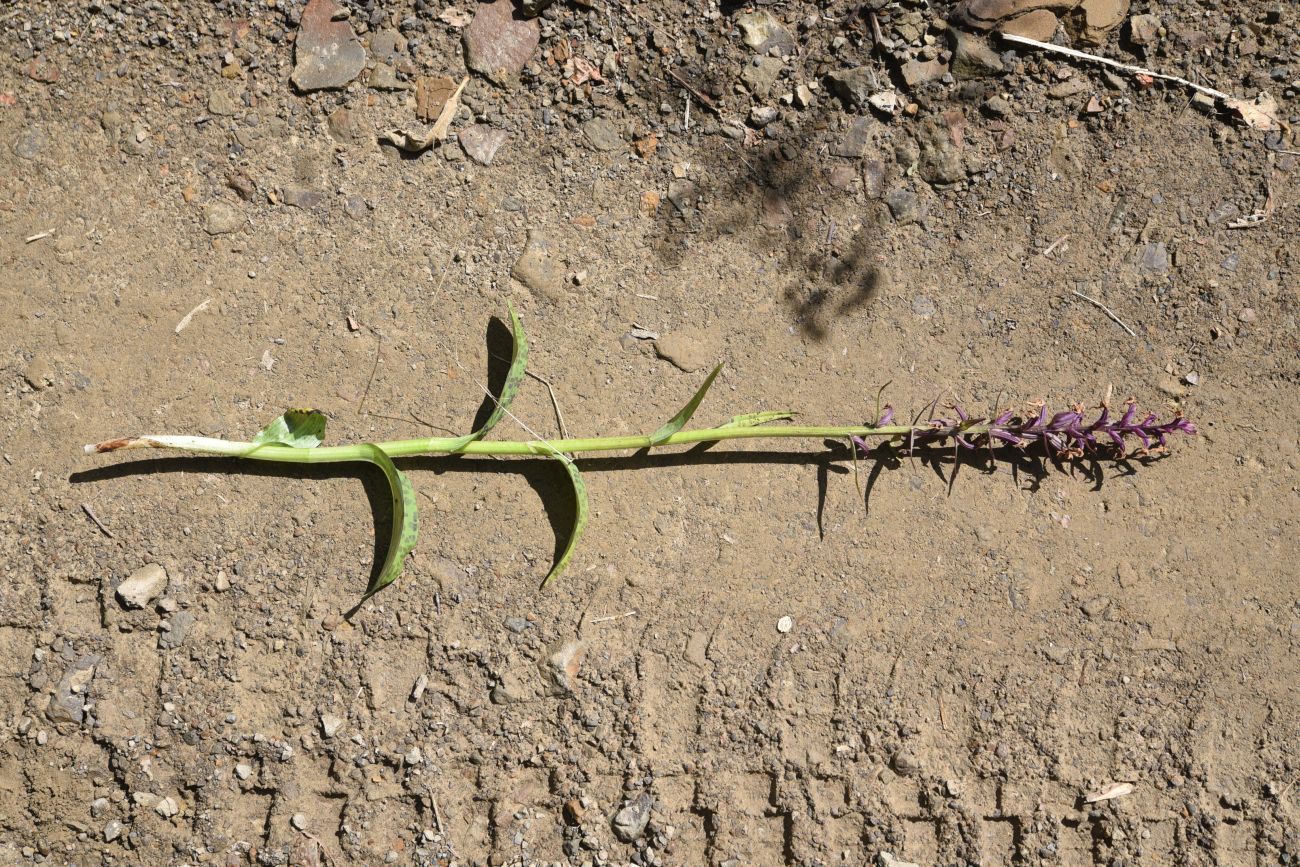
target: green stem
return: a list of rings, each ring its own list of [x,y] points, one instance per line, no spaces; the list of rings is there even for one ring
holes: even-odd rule
[[[557,452],[569,455],[583,453],[649,449],[653,446],[649,434],[605,437],[515,441],[477,441],[465,444],[462,437],[437,437],[391,441],[374,444],[391,458],[451,453],[505,456],[511,455],[552,457]],[[147,436],[105,442],[84,447],[88,453],[144,448],[162,448],[275,462],[311,464],[369,460],[368,445],[348,445],[294,448],[277,445],[262,445],[211,438],[186,436]],[[912,432],[934,432],[930,425],[890,425],[881,427],[847,426],[727,427],[681,431],[656,444],[654,448],[741,439],[844,439],[850,437],[906,437]],[[988,431],[987,424],[952,429],[967,436],[977,436]]]

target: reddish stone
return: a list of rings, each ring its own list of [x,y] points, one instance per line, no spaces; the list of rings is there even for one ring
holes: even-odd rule
[[[366,52],[347,20],[333,20],[344,10],[333,0],[311,0],[303,11],[295,45],[295,66],[290,80],[301,92],[342,88],[358,76],[365,65]]]
[[[537,48],[540,37],[540,26],[535,19],[525,20],[517,16],[512,0],[495,0],[495,2],[479,4],[473,19],[464,32],[463,39],[467,67],[499,84],[507,84],[518,76]]]

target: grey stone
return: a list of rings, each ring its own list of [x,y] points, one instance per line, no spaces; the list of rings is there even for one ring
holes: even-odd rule
[[[922,178],[932,184],[954,183],[965,178],[966,174],[960,150],[953,140],[952,127],[961,121],[959,115],[954,116],[951,110],[938,117],[932,116],[922,121],[917,130],[917,141],[919,148],[918,171]]]
[[[923,295],[916,295],[911,304],[912,311],[917,315],[924,319],[930,319],[934,317],[938,311],[934,301],[928,297]]]
[[[1140,269],[1149,273],[1158,274],[1165,274],[1169,269],[1169,257],[1165,243],[1152,241],[1146,244],[1142,251],[1139,262]]]
[[[117,597],[123,606],[130,609],[142,609],[165,590],[168,583],[168,577],[164,568],[158,564],[148,564],[134,572],[118,585],[116,592]]]
[[[36,355],[25,367],[23,373],[24,380],[36,391],[40,391],[50,386],[54,378],[54,374],[47,358],[42,355]]]
[[[111,820],[105,824],[103,831],[103,837],[106,842],[112,842],[118,838],[122,834],[124,827],[120,821],[116,820]]]
[[[1055,99],[1067,99],[1087,92],[1090,88],[1090,82],[1080,76],[1049,87],[1047,93],[1049,97]]]
[[[669,200],[679,212],[684,213],[695,207],[698,197],[698,189],[695,183],[687,179],[675,179],[669,183],[667,194]]]
[[[990,29],[999,21],[1041,8],[1065,11],[1077,6],[1080,0],[963,0],[953,11],[952,19],[969,27],[984,30]]]
[[[590,120],[582,125],[582,129],[591,147],[597,151],[606,152],[624,149],[625,144],[615,125],[609,118],[598,117]]]
[[[1153,14],[1139,14],[1131,17],[1129,21],[1130,32],[1129,37],[1133,43],[1142,46],[1151,45],[1159,39],[1159,31],[1162,25],[1160,18]]]
[[[205,207],[204,230],[211,235],[227,234],[237,230],[244,224],[244,219],[241,213],[230,204],[216,200]]]
[[[623,842],[630,843],[641,837],[648,825],[653,804],[653,797],[648,793],[643,792],[635,798],[627,802],[614,816],[611,823],[615,835]]]
[[[66,722],[80,724],[84,719],[85,693],[95,673],[95,668],[102,658],[97,655],[90,654],[81,657],[68,667],[50,698],[46,713],[50,720],[57,723]]]
[[[858,178],[858,173],[850,166],[843,164],[835,164],[829,167],[827,174],[827,179],[830,184],[838,189],[847,190],[851,189]]]
[[[1207,221],[1210,225],[1214,225],[1223,222],[1240,214],[1240,209],[1236,204],[1230,201],[1224,201],[1214,207],[1207,216]]]
[[[327,121],[327,130],[332,137],[341,142],[353,144],[359,144],[364,138],[359,124],[354,113],[345,107],[339,107],[329,114]]]
[[[215,88],[210,92],[207,104],[207,109],[210,114],[220,116],[228,116],[233,115],[240,110],[240,103],[228,91],[222,88]]]
[[[837,156],[856,159],[865,155],[871,142],[874,129],[877,125],[875,120],[869,116],[861,116],[854,119],[850,124],[844,136],[831,147],[831,153]]]
[[[374,66],[366,80],[367,86],[373,89],[389,91],[406,90],[411,89],[411,84],[398,79],[396,70],[392,65],[385,63],[379,63]]]
[[[302,14],[295,42],[295,65],[291,77],[293,85],[303,92],[342,88],[358,76],[366,64],[366,51],[347,20],[334,20],[343,13],[343,8],[333,0],[310,0]]]
[[[879,199],[884,195],[887,172],[886,164],[882,160],[876,159],[868,159],[863,162],[863,192],[869,199]]]
[[[891,761],[891,765],[896,772],[903,776],[912,776],[918,774],[921,768],[921,762],[915,755],[905,750],[900,750],[894,754]]]
[[[1002,74],[1006,70],[999,56],[982,37],[956,28],[949,28],[953,44],[953,55],[950,68],[953,74],[960,78],[983,78]]]
[[[1090,618],[1095,618],[1099,616],[1109,608],[1111,601],[1108,597],[1100,596],[1085,601],[1080,607],[1082,612]]]
[[[1004,118],[1010,117],[1013,113],[1013,109],[1009,100],[999,95],[995,95],[988,98],[983,104],[983,109],[989,114],[995,117]]]
[[[347,720],[337,715],[328,713],[325,713],[320,715],[320,722],[322,734],[326,739],[333,738],[342,728]]]
[[[549,300],[559,300],[563,283],[563,271],[557,260],[557,254],[551,241],[544,233],[536,229],[529,229],[524,249],[512,268],[511,276],[533,292]]]
[[[756,97],[760,99],[767,99],[771,95],[772,89],[784,65],[783,61],[779,58],[773,57],[758,57],[747,63],[741,73],[742,81],[748,90]]]
[[[895,221],[901,224],[913,223],[919,220],[921,213],[920,200],[914,192],[905,188],[898,188],[891,191],[885,196],[884,201]]]
[[[543,673],[548,683],[548,691],[555,696],[572,693],[576,687],[576,680],[586,653],[585,645],[576,639],[552,644],[549,648],[543,662]]]
[[[841,100],[847,108],[858,109],[866,106],[871,95],[876,86],[876,79],[873,69],[867,65],[843,70],[838,70],[828,75],[828,82],[831,89]]]
[[[1048,9],[1038,9],[1026,13],[1004,23],[999,30],[1006,34],[1019,36],[1046,42],[1051,41],[1059,25],[1056,15]]]
[[[710,365],[713,359],[712,353],[703,341],[685,333],[672,333],[661,336],[654,344],[657,355],[687,373],[702,370]]]
[[[513,0],[495,0],[495,2],[477,4],[473,20],[465,29],[462,37],[467,68],[505,86],[515,80],[537,48],[540,37],[540,27],[536,19],[525,20],[516,16]]]
[[[509,135],[503,130],[495,129],[486,124],[476,124],[461,130],[458,134],[459,142],[467,155],[473,160],[483,166],[490,166],[496,154]]]
[[[344,213],[349,217],[353,219],[361,219],[368,215],[369,211],[369,206],[364,197],[355,195],[345,197],[344,204]]]
[[[313,208],[321,204],[325,198],[324,194],[315,190],[299,187],[286,187],[281,192],[281,199],[287,205],[303,209]]]
[[[504,624],[507,629],[512,632],[518,634],[526,631],[529,627],[529,623],[525,618],[517,616],[512,616],[505,619]]]
[[[914,88],[926,83],[940,79],[949,71],[947,67],[941,60],[936,59],[928,61],[912,60],[907,62],[900,68],[900,73],[908,87]]]
[[[742,33],[743,43],[761,53],[766,53],[775,48],[782,54],[792,53],[795,47],[794,40],[789,32],[770,12],[760,10],[755,12],[741,13],[735,20]]]
[[[387,64],[396,63],[405,53],[407,45],[406,39],[399,33],[390,29],[376,31],[370,38],[370,51],[377,62]]]
[[[29,127],[21,132],[13,142],[12,149],[15,155],[24,160],[35,160],[47,144],[47,138],[42,131],[34,127]]]
[[[175,649],[184,643],[196,621],[195,615],[188,611],[181,611],[170,617],[168,621],[169,628],[161,633],[159,637],[159,648],[164,649]]]

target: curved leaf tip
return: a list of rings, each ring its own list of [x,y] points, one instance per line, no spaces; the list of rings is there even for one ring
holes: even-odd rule
[[[661,444],[684,427],[692,417],[724,365],[720,362],[712,371],[690,400],[682,408],[676,415],[651,435],[649,439],[652,446]]]
[[[392,530],[386,556],[382,566],[357,606],[362,604],[380,590],[393,582],[402,574],[406,556],[414,549],[418,535],[418,512],[414,489],[408,477],[397,469],[392,460],[384,451],[374,444],[365,444],[366,460],[380,468],[388,483],[392,500]]]
[[[576,465],[571,458],[557,451],[552,451],[553,457],[563,463],[571,481],[576,501],[575,517],[570,536],[562,553],[542,582],[541,587],[544,588],[564,571],[574,554],[576,547],[589,518],[589,505],[585,483]]]

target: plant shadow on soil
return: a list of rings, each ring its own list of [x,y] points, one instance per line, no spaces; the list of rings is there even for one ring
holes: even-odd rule
[[[876,261],[876,248],[872,241],[875,223],[869,219],[849,237],[819,207],[823,169],[816,150],[809,141],[795,140],[780,143],[768,142],[747,152],[733,142],[723,141],[706,159],[711,168],[701,173],[696,195],[707,196],[709,214],[692,206],[681,208],[671,202],[660,205],[652,247],[664,263],[676,267],[690,257],[693,246],[716,243],[724,237],[749,238],[753,254],[762,261],[774,253],[779,257],[780,301],[803,335],[818,343],[827,340],[834,321],[868,307],[883,288],[884,276]],[[720,179],[707,187],[707,178]]]
[[[128,461],[73,473],[68,480],[73,484],[99,483],[130,476],[165,473],[240,474],[310,481],[353,477],[361,479],[375,524],[373,558],[367,585],[375,579],[386,555],[392,524],[391,496],[380,472],[343,463],[323,465],[279,464],[197,456],[179,456]],[[619,472],[653,468],[765,465],[812,466],[817,472],[816,518],[820,536],[824,538],[823,519],[830,474],[848,475],[853,458],[846,443],[828,439],[825,451],[713,451],[708,442],[679,453],[578,458],[584,472]],[[520,474],[539,496],[556,540],[552,561],[558,559],[568,539],[577,509],[566,472],[552,460],[543,458],[504,461],[449,455],[397,459],[404,469],[432,471],[435,475],[447,472],[502,473]],[[914,457],[919,464],[931,470],[952,489],[959,468],[966,464],[985,474],[997,473],[999,465],[1007,465],[1016,484],[1035,491],[1052,471],[1046,460],[1007,446],[998,450],[956,453],[950,448],[918,448]],[[1161,458],[1153,457],[1075,460],[1056,463],[1057,471],[1079,472],[1092,483],[1095,491],[1101,489],[1109,465],[1113,475],[1126,476],[1137,472],[1132,462],[1148,463]],[[870,518],[872,492],[885,469],[902,469],[902,456],[886,442],[856,461],[869,464],[862,489],[865,520]]]

